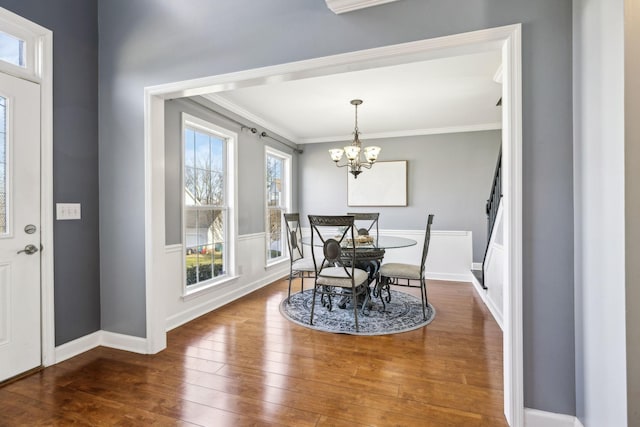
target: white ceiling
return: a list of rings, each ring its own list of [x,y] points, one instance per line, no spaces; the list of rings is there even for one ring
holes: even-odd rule
[[[389,137],[493,129],[500,128],[501,110],[495,105],[501,96],[501,85],[493,79],[500,74],[501,52],[498,50],[487,52],[370,69],[235,89],[205,96],[214,102],[298,144],[350,140],[354,126],[354,108],[349,101],[358,97],[364,101],[358,109],[358,121],[362,140]]]

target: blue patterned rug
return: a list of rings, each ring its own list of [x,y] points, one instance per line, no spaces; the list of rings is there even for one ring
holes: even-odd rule
[[[427,320],[424,320],[420,299],[411,295],[391,289],[391,302],[386,304],[385,311],[382,313],[382,304],[378,298],[373,298],[373,305],[366,316],[360,310],[358,313],[359,331],[356,333],[355,326],[353,308],[350,304],[344,309],[338,308],[334,302],[332,311],[321,305],[319,294],[316,298],[313,326],[309,324],[313,291],[309,289],[301,293],[292,294],[289,303],[284,299],[280,305],[280,311],[282,315],[293,322],[305,327],[326,332],[360,335],[381,335],[399,333],[414,330],[429,324],[435,318],[435,310],[430,303],[427,308]]]

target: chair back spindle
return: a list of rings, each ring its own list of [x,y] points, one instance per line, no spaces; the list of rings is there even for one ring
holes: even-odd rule
[[[284,215],[288,240],[287,241],[289,253],[292,262],[304,257],[304,251],[302,243],[301,226],[300,227],[299,213],[285,213]]]
[[[356,227],[364,221],[364,227],[357,229],[358,235],[371,235],[373,229],[375,232],[375,240],[377,243],[379,236],[379,228],[378,224],[379,218],[380,213],[347,213],[347,215],[354,217],[354,223]]]
[[[287,301],[289,301],[291,296],[291,290],[292,280],[296,277],[301,278],[301,293],[304,289],[304,281],[305,277],[309,278],[315,276],[315,269],[311,260],[304,258],[304,251],[302,241],[302,234],[300,222],[300,217],[299,213],[285,213],[284,216],[286,227],[287,245],[289,253],[290,263],[289,284]]]
[[[421,269],[420,271],[421,277],[424,277],[425,271],[426,258],[427,258],[430,240],[431,226],[433,222],[434,215],[429,213],[427,222],[424,242],[423,247],[421,262]]]
[[[426,262],[430,241],[431,231],[434,215],[429,213],[427,220],[423,247],[420,264],[390,263],[383,263],[380,269],[380,281],[374,291],[375,296],[380,296],[384,307],[384,301],[391,302],[391,295],[390,286],[419,287],[421,290],[422,308],[425,321],[427,318],[427,313],[428,301],[425,276]],[[388,293],[386,297],[382,296],[384,290]]]

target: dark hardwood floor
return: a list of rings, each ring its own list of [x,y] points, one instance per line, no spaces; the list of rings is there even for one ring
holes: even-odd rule
[[[425,328],[396,335],[364,337],[317,332],[289,322],[280,315],[278,305],[286,295],[286,281],[279,281],[168,333],[168,349],[156,355],[142,355],[101,347],[97,348],[0,388],[0,425],[131,425],[293,426],[507,426],[503,415],[502,332],[469,283],[428,281],[429,298],[437,313],[434,321]]]

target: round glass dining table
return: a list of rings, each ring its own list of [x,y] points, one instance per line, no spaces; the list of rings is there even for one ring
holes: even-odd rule
[[[376,240],[375,236],[373,242],[367,243],[356,243],[356,249],[390,249],[408,247],[416,245],[417,241],[412,239],[396,236],[388,236],[384,235],[377,238]],[[302,238],[302,243],[306,245],[311,245],[311,236],[306,236]],[[323,246],[323,241],[317,237],[314,241],[314,246]]]
[[[358,305],[362,304],[363,313],[371,307],[370,295],[371,291],[369,288],[370,284],[377,280],[379,269],[385,254],[386,250],[413,246],[417,244],[417,240],[396,236],[380,236],[376,239],[374,236],[373,242],[361,243],[356,243],[355,260],[355,265],[368,273],[370,279],[366,282],[367,290],[367,295],[364,301],[357,301]],[[343,289],[343,295],[337,304],[339,308],[345,308],[348,301],[350,301],[351,293]],[[324,243],[319,237],[313,240],[314,247],[322,247]],[[302,243],[306,245],[311,245],[311,236],[303,236]],[[350,264],[354,261],[349,255],[341,258],[346,264]]]
[[[388,236],[384,235],[377,238],[373,237],[373,242],[361,243],[356,243],[355,259],[357,267],[369,272],[369,284],[377,278],[377,273],[384,257],[386,250],[413,246],[417,244],[417,240],[396,236]],[[319,237],[313,240],[314,247],[323,247],[323,241]],[[311,236],[306,236],[302,238],[302,243],[306,245],[311,245]],[[346,262],[353,262],[352,258],[347,254],[342,258]],[[346,247],[351,248],[351,246]]]

